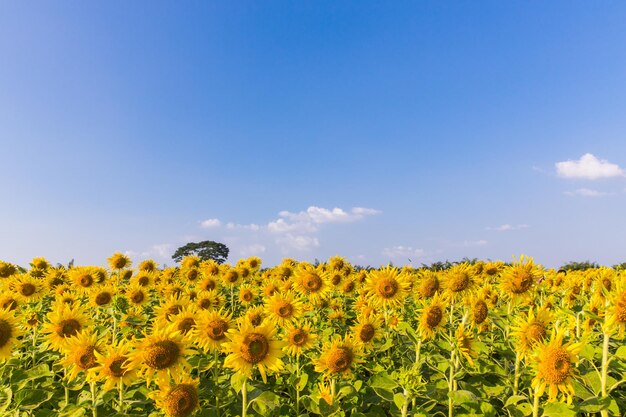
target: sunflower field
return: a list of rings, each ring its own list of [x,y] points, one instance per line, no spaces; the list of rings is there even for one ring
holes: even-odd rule
[[[168,416],[172,417],[287,416],[332,416],[361,417],[408,416],[561,417],[626,415],[626,272],[604,267],[570,272],[546,269],[525,255],[511,263],[495,262],[458,263],[443,271],[409,267],[358,268],[338,256],[318,265],[287,259],[274,268],[261,268],[261,259],[254,257],[229,265],[187,256],[178,267],[161,269],[150,259],[132,268],[130,259],[119,252],[108,258],[108,268],[92,266],[53,267],[45,258],[34,258],[28,269],[0,261],[0,416]]]

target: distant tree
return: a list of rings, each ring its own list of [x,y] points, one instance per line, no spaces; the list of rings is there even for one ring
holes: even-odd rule
[[[617,264],[612,266],[613,269],[621,271],[622,270],[626,270],[626,262],[621,262],[623,263]]]
[[[587,260],[587,261],[578,262],[574,261],[569,262],[561,266],[560,270],[569,271],[583,271],[589,269],[598,268],[599,264],[595,262],[592,262]]]
[[[222,264],[228,258],[229,250],[227,246],[221,243],[206,240],[208,241],[196,242],[198,243],[192,242],[178,248],[172,257],[176,262],[180,262],[185,256],[197,256],[202,260],[213,260],[220,264]]]

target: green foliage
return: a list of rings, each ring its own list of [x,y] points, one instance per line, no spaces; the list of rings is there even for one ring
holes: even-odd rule
[[[560,270],[571,271],[583,271],[589,269],[598,268],[599,264],[595,262],[592,262],[587,260],[587,261],[578,262],[574,261],[569,262],[561,266]]]
[[[208,241],[195,242],[191,242],[177,249],[172,257],[176,262],[180,262],[185,256],[197,256],[202,260],[213,260],[220,264],[221,264],[227,260],[229,252],[229,248],[224,244],[206,240]]]

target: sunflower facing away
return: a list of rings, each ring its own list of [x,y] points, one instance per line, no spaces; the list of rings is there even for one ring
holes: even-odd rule
[[[230,329],[227,334],[229,341],[223,344],[223,350],[228,353],[223,365],[251,378],[254,367],[258,368],[264,383],[267,383],[267,374],[279,372],[283,366],[281,358],[284,354],[283,349],[285,342],[274,339],[275,330],[274,326],[267,322],[257,327],[252,327],[248,322],[241,322],[239,329]]]

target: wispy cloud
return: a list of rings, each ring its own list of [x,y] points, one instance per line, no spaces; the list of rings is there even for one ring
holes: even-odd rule
[[[617,165],[606,160],[602,160],[590,153],[586,153],[578,160],[570,160],[556,163],[555,165],[558,177],[573,179],[581,179],[594,180],[604,178],[621,177],[625,176],[624,170]]]
[[[406,259],[419,258],[425,255],[426,253],[423,249],[415,248],[408,246],[403,246],[399,245],[383,249],[382,254],[386,257],[394,259]]]
[[[502,225],[494,227],[487,227],[486,230],[490,230],[502,232],[519,230],[528,228],[530,226],[526,224],[519,224],[515,225],[507,224],[502,224]]]
[[[207,219],[200,222],[201,227],[204,228],[213,228],[221,226],[221,222],[219,219],[215,218],[210,218],[212,219]]]
[[[600,191],[586,188],[580,188],[573,191],[565,191],[564,194],[569,196],[576,197],[574,196],[585,197],[601,197],[615,194],[613,193],[604,192]]]

